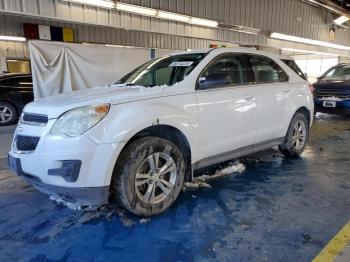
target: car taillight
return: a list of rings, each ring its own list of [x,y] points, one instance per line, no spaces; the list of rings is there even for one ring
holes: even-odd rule
[[[314,86],[311,84],[309,84],[309,87],[312,94],[314,94],[315,90]]]

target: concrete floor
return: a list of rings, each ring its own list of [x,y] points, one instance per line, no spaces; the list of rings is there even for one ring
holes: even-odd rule
[[[15,125],[11,125],[13,126],[0,127],[0,159],[2,158],[6,158],[11,145],[13,134],[16,126]]]
[[[276,151],[272,150],[242,160],[247,169],[242,175],[231,175],[211,182],[212,189],[203,188],[184,192],[173,207],[165,214],[146,220],[131,215],[115,207],[106,207],[97,212],[80,213],[57,205],[49,201],[48,197],[36,191],[30,186],[8,172],[4,163],[0,161],[0,261],[100,261],[113,259],[120,261],[207,261],[217,260],[228,261],[311,261],[350,218],[350,174],[349,170],[350,158],[350,119],[322,114],[318,116],[312,130],[311,142],[301,159],[287,160]],[[211,167],[207,172],[214,172],[216,167]]]

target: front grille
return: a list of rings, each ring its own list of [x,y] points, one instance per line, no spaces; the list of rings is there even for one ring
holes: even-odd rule
[[[46,115],[37,114],[29,113],[24,113],[23,116],[23,120],[24,122],[28,122],[34,124],[40,124],[38,125],[46,124],[48,121],[48,116]]]
[[[321,98],[324,97],[331,97],[346,98],[350,98],[350,91],[346,90],[348,89],[340,88],[319,88],[321,89],[316,89],[315,94],[314,92],[315,97]]]
[[[17,135],[16,138],[16,144],[17,150],[22,151],[33,151],[35,150],[40,139],[40,137],[26,136],[21,135]]]

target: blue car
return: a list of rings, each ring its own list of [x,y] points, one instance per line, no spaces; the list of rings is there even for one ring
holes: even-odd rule
[[[314,94],[315,112],[338,113],[346,112],[350,112],[350,64],[338,64],[330,69],[322,75],[314,85]]]

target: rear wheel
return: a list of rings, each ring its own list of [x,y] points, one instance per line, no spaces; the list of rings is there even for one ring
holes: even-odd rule
[[[14,124],[17,118],[17,116],[16,109],[10,104],[6,102],[1,102],[0,100],[0,126],[4,126]]]
[[[300,155],[304,150],[307,144],[309,136],[309,126],[308,121],[305,115],[301,113],[296,113],[293,118],[291,122],[286,136],[285,141],[282,145],[279,145],[279,148],[282,153],[288,157],[295,157]]]
[[[116,166],[111,185],[113,191],[119,204],[134,214],[142,216],[149,216],[161,213],[171,206],[178,196],[183,186],[185,171],[185,163],[182,154],[176,145],[167,140],[154,137],[146,137],[134,141],[123,150]]]

